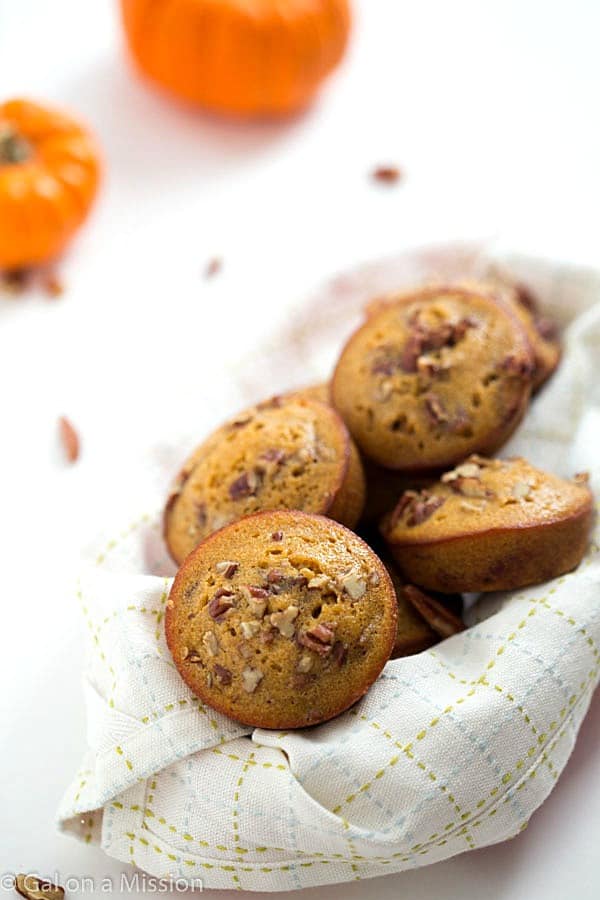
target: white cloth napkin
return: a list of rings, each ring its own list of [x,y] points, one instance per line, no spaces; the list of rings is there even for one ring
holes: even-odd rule
[[[433,276],[479,275],[491,265],[508,269],[541,293],[547,309],[566,326],[564,364],[536,400],[523,426],[504,453],[523,453],[535,463],[564,475],[588,469],[596,495],[600,497],[600,274],[537,260],[509,257],[472,244],[408,253],[340,277],[298,308],[287,328],[237,366],[205,421],[182,424],[182,439],[150,448],[140,467],[146,474],[147,513],[103,541],[81,583],[78,595],[90,647],[84,683],[88,717],[87,752],[58,812],[60,828],[157,877],[185,878],[208,887],[274,891],[361,879],[422,866],[517,835],[549,794],[568,759],[600,673],[600,557],[595,542],[577,572],[533,588],[486,598],[471,611],[473,627],[426,652],[391,662],[363,700],[336,720],[311,729],[284,733],[245,728],[204,706],[189,692],[172,664],[163,634],[163,615],[173,570],[162,547],[158,512],[169,480],[188,450],[221,418],[262,395],[326,376],[343,340],[356,323],[363,301],[373,294]]]

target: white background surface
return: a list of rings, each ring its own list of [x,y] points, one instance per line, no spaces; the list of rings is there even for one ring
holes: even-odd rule
[[[165,101],[135,80],[124,61],[113,3],[104,0],[0,0],[0,96],[26,95],[64,103],[93,125],[104,147],[107,179],[94,217],[60,268],[68,291],[58,302],[38,297],[0,298],[0,345],[2,648],[0,655],[0,870],[116,877],[124,867],[53,832],[54,810],[80,759],[84,741],[79,618],[72,590],[79,551],[132,489],[133,465],[141,447],[165,439],[186,408],[193,429],[194,408],[210,401],[210,387],[225,365],[281,322],[288,308],[320,279],[351,264],[429,240],[500,234],[521,250],[598,263],[600,120],[598,116],[600,7],[595,0],[564,2],[432,0],[363,0],[357,3],[355,39],[347,61],[310,113],[289,123],[242,126],[200,116]],[[371,882],[306,892],[324,899],[411,896],[421,899],[493,897],[597,900],[600,890],[598,859],[600,703],[596,697],[573,757],[552,796],[517,840],[425,869]],[[72,418],[83,436],[83,455],[76,467],[66,467],[56,444],[56,417],[64,412]],[[388,189],[372,184],[367,175],[376,164],[397,162],[406,173],[404,184]],[[224,273],[208,283],[202,279],[204,265],[215,254],[224,257]]]

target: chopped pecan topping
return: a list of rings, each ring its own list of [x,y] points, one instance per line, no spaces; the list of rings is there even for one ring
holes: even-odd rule
[[[271,540],[275,542],[279,542],[282,541],[283,537],[283,532],[281,531],[277,531],[271,534]]]
[[[415,373],[418,369],[417,361],[424,351],[423,340],[423,334],[419,329],[411,332],[406,342],[402,351],[400,367],[405,373]]]
[[[253,621],[241,621],[240,626],[241,630],[245,638],[251,638],[257,635],[261,628],[261,625],[259,621]]]
[[[204,528],[207,523],[207,513],[206,504],[202,502],[195,504],[195,510],[196,520],[200,528]]]
[[[436,633],[442,637],[446,638],[463,631],[466,627],[463,622],[441,603],[412,585],[405,585],[402,589],[403,596],[422,616]]]
[[[261,460],[279,465],[283,464],[287,457],[286,453],[282,449],[276,448],[270,448],[262,453],[260,457]]]
[[[244,690],[249,693],[253,693],[262,679],[263,679],[263,674],[260,670],[248,667],[242,671],[242,685]]]
[[[419,492],[409,490],[404,492],[397,506],[392,515],[391,522],[392,528],[402,517],[408,527],[412,527],[421,524],[431,517],[444,503],[446,498],[444,497],[432,495],[426,490]]]
[[[239,562],[229,560],[225,560],[220,562],[215,565],[215,569],[217,573],[222,574],[224,578],[229,579],[233,577],[237,571],[239,567]]]
[[[532,376],[534,369],[533,362],[529,359],[522,356],[520,357],[514,354],[510,354],[501,362],[501,369],[511,377],[522,379],[528,379]]]
[[[291,590],[296,587],[305,587],[308,582],[307,578],[303,575],[291,575],[279,569],[271,569],[267,574],[266,578],[269,590],[273,594],[278,594]]]
[[[308,673],[302,672],[297,672],[292,676],[291,683],[292,687],[297,690],[301,690],[307,687],[310,683],[314,681],[315,676]]]
[[[334,631],[326,625],[320,623],[308,631],[300,632],[298,636],[298,642],[309,649],[314,651],[323,656],[331,652],[335,636]]]
[[[297,665],[297,671],[301,673],[305,673],[309,672],[312,668],[313,664],[313,660],[311,656],[307,654],[303,654],[300,658]]]
[[[211,656],[216,656],[219,650],[219,645],[217,639],[215,635],[212,631],[208,631],[204,633],[202,638],[202,642],[207,652]]]
[[[527,482],[523,481],[517,481],[513,486],[511,492],[513,497],[518,500],[526,500],[530,499],[531,492],[533,485]]]
[[[340,577],[340,583],[344,591],[354,600],[360,599],[365,595],[367,587],[366,579],[361,574],[354,571],[351,571]]]
[[[65,891],[63,887],[54,883],[43,880],[32,874],[24,874],[20,873],[15,876],[14,883],[14,887],[17,892],[28,900],[63,900],[65,895]]]
[[[202,665],[202,659],[199,653],[195,650],[191,650],[186,647],[185,646],[182,650],[184,660],[192,664],[198,664]]]
[[[263,587],[254,585],[245,586],[249,593],[253,598],[264,599],[268,599],[269,593],[267,589]]]
[[[260,596],[257,597],[252,595],[246,586],[245,592],[249,610],[252,614],[258,618],[263,618],[267,605],[267,599],[264,599]],[[264,591],[264,598],[268,597],[268,592],[263,589],[259,589]]]
[[[208,605],[208,611],[210,616],[217,621],[222,621],[234,606],[233,598],[234,596],[233,592],[223,588],[219,588]]]
[[[341,641],[336,641],[333,647],[332,654],[332,658],[337,664],[341,668],[346,661],[347,657],[347,649]]]
[[[261,481],[260,475],[255,471],[252,471],[243,473],[229,485],[229,495],[232,500],[237,500],[246,498],[251,496],[255,496],[260,487]]]
[[[460,477],[467,478],[478,478],[481,473],[481,468],[479,464],[473,461],[469,460],[468,461],[443,474],[441,480],[444,484],[455,480]]]
[[[439,425],[446,424],[450,419],[449,413],[440,397],[436,394],[430,393],[424,397],[425,408],[428,416],[434,425]]]
[[[219,682],[223,685],[228,685],[232,683],[232,674],[230,670],[218,664],[215,664],[213,670],[215,675]]]
[[[320,573],[309,579],[306,586],[310,589],[320,589],[334,591],[335,589],[335,585],[330,576],[325,573]]]
[[[436,328],[428,328],[420,324],[417,320],[403,348],[401,360],[401,368],[408,373],[418,372],[418,360],[424,353],[454,346],[462,339],[470,328],[476,327],[476,323],[473,319],[466,317],[455,323],[447,322],[443,323]]]
[[[290,638],[294,636],[295,628],[294,623],[299,613],[299,607],[291,605],[284,610],[273,613],[270,617],[270,621],[273,626],[278,629],[279,633],[284,637]]]
[[[469,498],[484,498],[493,496],[493,493],[487,489],[478,477],[465,477],[459,476],[450,482],[450,486],[453,492]]]
[[[248,416],[243,418],[239,418],[229,423],[229,428],[233,430],[241,429],[251,422],[253,417],[252,416]]]

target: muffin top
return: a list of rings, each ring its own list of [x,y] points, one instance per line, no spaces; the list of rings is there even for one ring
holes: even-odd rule
[[[400,498],[394,511],[384,519],[382,529],[385,538],[390,544],[421,543],[454,538],[475,533],[518,528],[537,527],[562,521],[590,509],[593,500],[585,475],[576,476],[572,482],[541,471],[522,458],[500,459],[487,459],[474,454],[463,463],[443,475],[440,480],[421,491],[406,490]]]
[[[482,291],[460,286],[432,286],[376,304],[365,324],[352,336],[341,354],[332,383],[332,399],[362,451],[381,466],[408,471],[424,471],[453,465],[471,452],[491,453],[507,439],[520,420],[529,399],[534,358],[525,331],[510,306]]]
[[[262,512],[240,520],[209,536],[187,559],[175,579],[167,605],[166,636],[176,666],[189,687],[208,704],[242,723],[268,728],[292,728],[326,721],[351,705],[369,688],[389,658],[396,636],[397,600],[388,574],[378,557],[357,535],[332,520],[296,511]]]
[[[212,532],[241,517],[265,509],[289,508],[322,514],[329,512],[346,478],[350,461],[350,437],[339,415],[330,406],[310,398],[291,396],[285,399],[277,397],[242,412],[214,432],[189,458],[177,479],[166,506],[164,521],[165,538],[171,555],[180,563],[196,545]]]

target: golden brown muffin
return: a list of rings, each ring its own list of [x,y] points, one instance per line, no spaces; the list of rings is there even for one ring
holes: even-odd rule
[[[355,534],[329,518],[282,510],[255,514],[238,521],[211,535],[188,557],[176,577],[167,603],[166,636],[176,667],[189,687],[208,705],[245,724],[268,728],[295,728],[326,721],[351,706],[367,691],[389,658],[396,634],[397,602],[387,570],[372,550]]]
[[[169,551],[176,562],[180,564],[197,544],[212,532],[246,515],[265,509],[289,508],[327,515],[351,527],[358,521],[364,505],[364,477],[358,452],[338,414],[328,405],[313,399],[291,396],[286,398],[275,398],[242,412],[233,420],[216,430],[193,454],[184,466],[168,499],[164,517],[164,534]]]
[[[507,440],[523,416],[530,398],[533,358],[529,341],[513,309],[486,292],[459,286],[431,286],[394,298],[374,312],[351,338],[343,350],[332,380],[332,400],[363,453],[382,467],[410,472],[429,471],[455,464],[473,451],[491,453]]]
[[[440,481],[421,492],[406,491],[391,515],[383,520],[383,535],[405,578],[428,590],[469,592],[507,590],[547,581],[578,566],[587,547],[593,514],[592,496],[585,475],[568,481],[535,468],[523,459],[493,460],[473,456],[464,463],[443,475]]]

